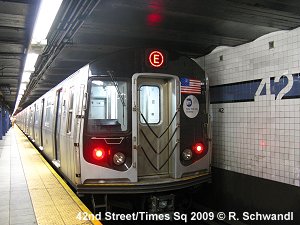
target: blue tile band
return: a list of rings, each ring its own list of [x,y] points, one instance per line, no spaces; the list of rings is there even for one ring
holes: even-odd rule
[[[211,103],[214,104],[221,103],[244,102],[254,101],[255,95],[263,79],[254,80],[242,82],[213,86],[210,87]],[[292,74],[292,88],[286,93],[284,93],[283,99],[300,98],[300,73]],[[275,82],[275,77],[270,77],[270,91],[272,95],[273,93],[277,97],[279,92],[283,90],[288,84],[288,79],[285,75],[280,77],[279,82]],[[266,95],[266,84],[263,88],[259,95]]]

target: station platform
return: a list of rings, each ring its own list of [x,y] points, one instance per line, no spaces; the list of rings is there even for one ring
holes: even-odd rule
[[[48,163],[19,129],[20,128],[16,127],[10,129],[0,142],[0,178],[1,182],[0,189],[0,217],[1,225],[11,225],[24,224],[28,225],[35,224],[45,225],[92,224],[102,224],[96,220],[82,220],[78,219],[78,215],[92,214],[89,210],[73,192],[63,180]]]

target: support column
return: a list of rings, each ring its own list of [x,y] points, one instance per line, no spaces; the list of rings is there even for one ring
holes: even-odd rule
[[[2,106],[2,134],[4,137],[9,128],[10,124],[9,112],[8,111],[5,107]]]

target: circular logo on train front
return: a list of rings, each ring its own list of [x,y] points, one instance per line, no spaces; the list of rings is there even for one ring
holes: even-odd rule
[[[183,109],[186,116],[190,118],[193,118],[197,116],[199,112],[199,102],[197,98],[193,95],[190,95],[186,97],[183,103]]]

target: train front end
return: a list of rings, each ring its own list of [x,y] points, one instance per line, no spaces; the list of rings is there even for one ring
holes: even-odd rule
[[[158,49],[144,49],[140,50],[133,50],[111,54],[89,64],[89,77],[85,107],[84,123],[80,145],[80,171],[78,178],[77,190],[79,194],[105,194],[148,193],[170,191],[191,187],[210,180],[211,146],[209,117],[208,110],[208,86],[204,71],[192,60],[184,56]]]

